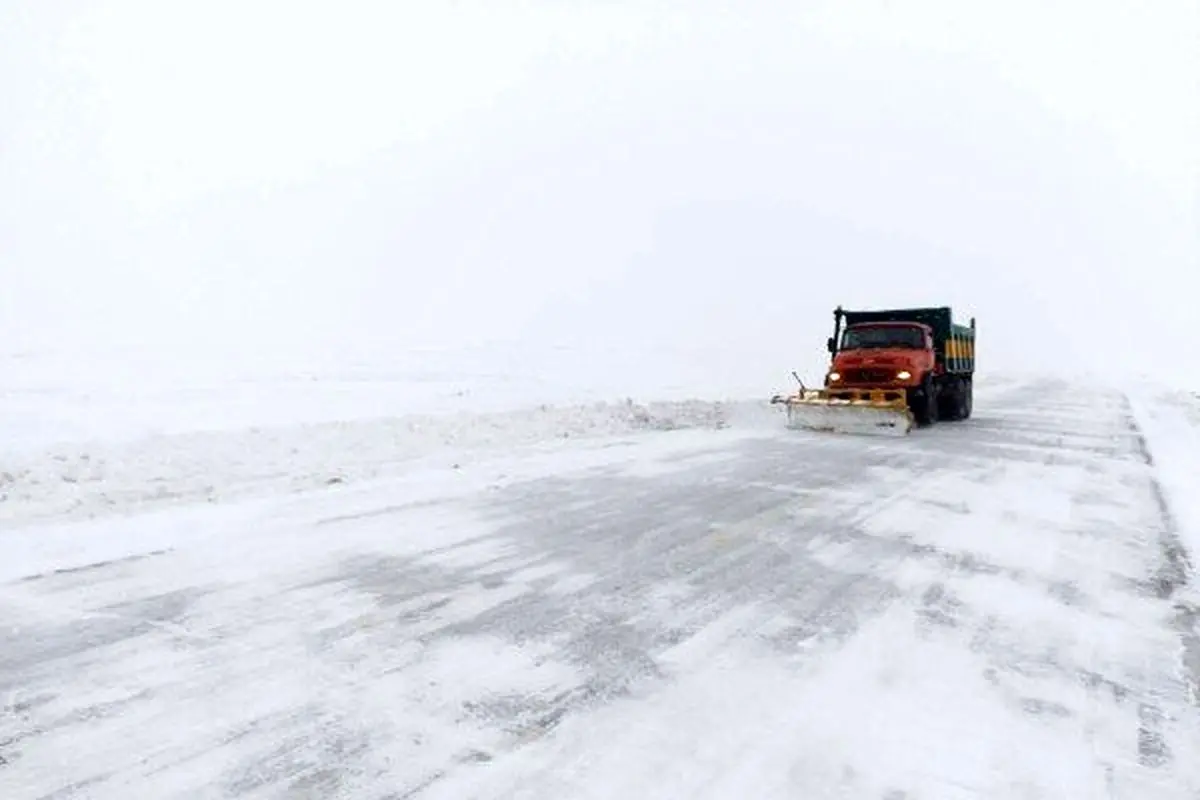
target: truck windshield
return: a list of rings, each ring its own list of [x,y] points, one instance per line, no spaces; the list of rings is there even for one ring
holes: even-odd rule
[[[857,327],[848,329],[844,332],[841,350],[877,348],[908,348],[923,349],[925,344],[922,330],[915,327],[891,326],[882,326],[878,327]]]

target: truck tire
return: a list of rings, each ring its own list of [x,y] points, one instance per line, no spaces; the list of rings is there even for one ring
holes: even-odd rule
[[[971,416],[973,408],[973,378],[969,377],[963,380],[964,389],[963,394],[963,412],[962,419],[967,419]]]
[[[953,421],[960,419],[962,391],[961,382],[959,378],[950,378],[942,383],[940,392],[938,396],[938,416],[940,420]]]
[[[940,399],[939,414],[941,419],[951,421],[958,421],[965,420],[970,414],[969,402],[969,384],[966,378],[956,377],[945,385],[945,390]]]
[[[936,423],[938,416],[938,400],[931,374],[925,375],[921,385],[912,395],[910,403],[918,427],[926,427]]]

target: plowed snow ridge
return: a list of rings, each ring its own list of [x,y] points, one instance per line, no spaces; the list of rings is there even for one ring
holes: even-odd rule
[[[90,516],[142,506],[186,501],[227,499],[277,491],[300,490],[385,475],[420,458],[441,455],[457,460],[469,453],[640,432],[779,424],[778,416],[764,402],[667,401],[642,404],[628,401],[562,407],[542,406],[511,411],[464,416],[414,415],[392,418],[155,436],[132,442],[99,442],[61,447],[30,457],[8,455],[0,465],[0,522],[66,516]]]
[[[1193,606],[1200,606],[1200,592],[1197,588],[1197,572],[1200,567],[1200,495],[1196,492],[1200,484],[1200,394],[1188,392],[1145,393],[1130,399],[1150,457],[1156,468],[1156,474],[1185,553],[1190,581],[1187,592]]]
[[[761,399],[693,399],[628,400],[553,405],[530,403],[513,408],[478,412],[412,413],[383,418],[357,418],[333,422],[284,423],[237,429],[215,429],[166,433],[138,438],[63,443],[46,450],[0,452],[0,523],[56,518],[84,518],[188,502],[241,499],[284,491],[300,491],[396,474],[422,458],[441,458],[450,465],[483,453],[653,431],[737,428],[778,430],[783,421],[777,410]],[[1010,378],[991,378],[976,390],[979,397],[993,396],[1016,385]]]

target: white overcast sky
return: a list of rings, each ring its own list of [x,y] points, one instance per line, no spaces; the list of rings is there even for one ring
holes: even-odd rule
[[[1198,14],[1195,2],[1024,2],[609,0],[344,2],[0,0],[0,331],[5,348],[92,347],[131,342],[262,349],[339,344],[388,347],[501,339],[692,347],[779,371],[821,356],[833,305],[950,304],[980,319],[980,355],[996,368],[1045,367],[1061,362],[1115,370],[1200,368],[1198,197]]]

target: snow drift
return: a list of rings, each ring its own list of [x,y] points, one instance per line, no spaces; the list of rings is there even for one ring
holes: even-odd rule
[[[517,410],[460,416],[420,414],[391,418],[157,435],[129,442],[95,441],[85,445],[65,445],[37,454],[6,454],[0,464],[0,522],[63,516],[86,516],[172,502],[227,499],[281,491],[303,490],[386,475],[422,458],[445,455],[448,461],[460,460],[467,453],[606,436],[686,429],[720,429],[735,425],[772,425],[778,422],[766,402],[668,401],[641,403],[626,401],[568,406],[539,406]]]

